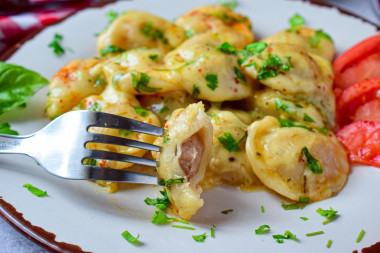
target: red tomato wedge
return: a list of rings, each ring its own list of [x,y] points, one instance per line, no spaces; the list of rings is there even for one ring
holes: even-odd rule
[[[373,166],[380,167],[380,122],[376,121],[356,121],[346,126],[337,132],[337,137],[339,141],[343,144],[348,154],[350,161]]]
[[[333,63],[333,68],[335,75],[335,80],[334,82],[335,88],[339,88],[343,90],[356,83],[364,79],[369,78],[376,77],[380,77],[380,34],[371,37],[357,44],[350,49],[340,55],[336,59]]]
[[[339,127],[342,127],[354,121],[361,120],[376,120],[380,121],[380,106],[379,102],[380,98],[380,77],[376,78],[366,79],[351,86],[342,92],[337,102],[337,122]]]

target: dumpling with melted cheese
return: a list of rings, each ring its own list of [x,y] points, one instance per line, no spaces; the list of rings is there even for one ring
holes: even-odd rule
[[[183,183],[176,183],[167,188],[168,197],[170,202],[170,211],[177,216],[183,219],[188,220],[202,207],[204,202],[200,197],[202,190],[199,184],[203,178],[205,173],[206,167],[209,161],[212,142],[212,125],[206,113],[205,114],[203,104],[200,102],[195,104],[191,104],[184,109],[175,110],[165,125],[166,132],[163,137],[157,138],[154,144],[162,146],[162,152],[153,154],[160,164],[157,170],[159,175],[163,180],[167,181],[171,179],[184,179]]]

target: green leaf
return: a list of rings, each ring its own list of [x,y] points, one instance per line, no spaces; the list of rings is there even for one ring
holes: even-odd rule
[[[294,15],[289,19],[290,29],[291,32],[296,32],[298,27],[303,25],[305,24],[305,20],[301,15],[297,14]]]
[[[286,113],[290,113],[289,106],[285,101],[279,98],[275,98],[275,106],[277,110],[281,110],[285,112]]]
[[[125,50],[116,46],[112,45],[109,45],[107,46],[101,50],[101,56],[103,57],[108,54],[111,53],[121,53],[125,51]]]
[[[0,62],[0,114],[10,110],[23,104],[33,95],[41,88],[49,84],[49,81],[37,73],[17,65],[9,64],[4,62]]]
[[[169,201],[168,196],[165,188],[162,192],[161,190],[160,192],[163,196],[163,198],[157,198],[155,199],[147,198],[143,201],[148,205],[153,205],[159,209],[165,211],[166,209],[169,205]]]
[[[262,66],[258,68],[257,75],[257,80],[262,80],[275,77],[281,73],[287,72],[294,66],[291,64],[290,57],[286,57],[286,60],[282,60],[281,58],[276,55],[272,54],[269,54],[267,59],[263,62]]]
[[[148,86],[150,79],[150,77],[146,74],[141,72],[137,72],[133,70],[131,73],[132,82],[134,87],[137,92],[143,91],[144,92],[153,93],[158,91],[162,89],[160,88],[156,88],[150,87]],[[139,80],[137,76],[139,74],[140,74],[140,78]]]
[[[207,74],[205,78],[207,82],[207,86],[212,90],[215,90],[218,86],[218,76],[215,74]]]
[[[34,195],[38,197],[45,197],[47,196],[47,192],[45,191],[43,191],[38,188],[33,186],[34,185],[28,184],[24,184],[23,187],[25,188]]]
[[[0,132],[1,134],[14,135],[19,135],[17,131],[13,130],[10,128],[10,124],[8,123],[3,123],[1,124],[0,125]]]
[[[138,239],[140,236],[138,233],[137,237],[132,236],[128,231],[124,231],[121,235],[129,242],[132,244],[136,244],[134,245],[138,244]]]
[[[303,128],[311,132],[313,132],[313,130],[308,127],[303,125],[299,125],[295,123],[292,119],[287,119],[277,118],[280,124],[280,127],[294,127]]]
[[[148,117],[150,113],[149,111],[143,108],[138,106],[135,106],[133,107],[135,111],[139,116],[144,117]]]
[[[309,43],[312,48],[318,47],[321,38],[327,39],[331,41],[332,41],[332,38],[327,34],[322,31],[324,30],[317,30],[314,35],[314,36],[309,38]]]
[[[60,44],[63,38],[63,36],[57,33],[55,33],[53,41],[48,45],[48,47],[53,49],[54,54],[57,56],[63,55],[65,52],[64,48]]]
[[[268,233],[270,229],[270,226],[268,225],[263,225],[261,226],[257,229],[255,230],[255,234],[259,235],[260,234]]]
[[[236,78],[244,82],[246,82],[246,79],[244,75],[240,69],[236,66],[234,68],[235,75],[236,73]]]
[[[303,196],[299,198],[299,202],[302,203],[309,203],[310,199],[311,198]]]
[[[308,114],[304,113],[304,116],[303,121],[308,122],[314,123],[315,122]]]
[[[199,86],[198,86],[195,84],[193,84],[192,96],[195,98],[197,98],[198,97],[200,93]]]
[[[227,42],[225,42],[220,45],[221,46],[215,47],[215,49],[220,51],[226,54],[235,54],[239,51],[229,43]]]
[[[236,141],[233,137],[232,134],[227,132],[224,132],[223,135],[225,136],[222,136],[218,137],[219,142],[223,145],[224,148],[231,152],[238,152],[241,150],[239,146],[239,143],[246,137],[246,133],[240,140]]]
[[[158,58],[158,55],[156,54],[152,55],[149,55],[149,58],[154,61],[155,60]]]
[[[232,10],[236,7],[238,3],[237,4],[237,0],[231,0],[229,1],[219,1],[218,4],[223,6]]]
[[[317,174],[321,174],[323,173],[323,169],[319,161],[312,156],[306,146],[302,149],[302,153],[305,155],[307,162],[307,166],[313,173]]]
[[[194,235],[192,236],[195,241],[200,242],[204,242],[204,240],[205,240],[207,236],[206,233],[205,233],[198,235]]]
[[[170,218],[163,213],[159,211],[156,211],[154,215],[152,217],[152,223],[154,224],[161,225],[170,223],[173,219],[174,218]]]
[[[250,57],[256,54],[258,54],[264,51],[267,47],[267,43],[263,42],[257,42],[248,45],[243,49],[238,51],[238,55],[239,59],[238,60],[238,64],[241,65]],[[245,66],[248,67],[248,65]],[[252,64],[254,63],[249,63]],[[250,64],[249,66],[251,66]]]

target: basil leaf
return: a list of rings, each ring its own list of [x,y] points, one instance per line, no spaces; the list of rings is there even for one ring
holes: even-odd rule
[[[10,128],[10,124],[8,123],[3,123],[1,124],[0,125],[0,133],[2,134],[15,135],[19,135],[17,131],[13,130]]]
[[[45,197],[47,196],[47,192],[45,191],[43,191],[38,188],[33,186],[34,185],[29,184],[25,184],[22,186],[30,191],[28,192],[30,192],[34,195],[38,197]]]
[[[33,95],[41,88],[49,84],[49,81],[36,72],[32,71],[20,66],[6,63],[4,62],[0,62],[0,114],[1,114],[23,104]]]

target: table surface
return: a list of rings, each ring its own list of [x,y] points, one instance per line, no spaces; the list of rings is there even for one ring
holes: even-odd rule
[[[48,251],[42,248],[26,238],[11,226],[4,220],[0,218],[0,253],[47,253]],[[339,0],[320,0],[320,2],[328,3],[339,7],[347,11],[355,14],[362,17],[371,22],[380,26],[380,19],[375,13],[372,7],[372,0],[347,0],[343,1]]]

